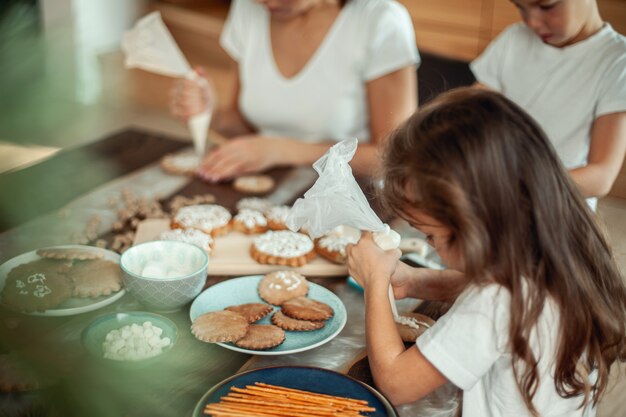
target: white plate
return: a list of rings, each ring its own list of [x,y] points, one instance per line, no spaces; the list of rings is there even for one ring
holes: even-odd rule
[[[121,290],[106,296],[86,298],[73,297],[63,303],[56,308],[47,310],[43,312],[30,312],[25,314],[40,316],[66,316],[79,314],[99,309],[112,303],[119,299],[125,294],[125,289]],[[4,287],[6,279],[10,271],[16,266],[41,259],[35,250],[17,256],[0,265],[0,292]],[[90,246],[78,245],[60,245],[53,248],[72,249],[84,249],[103,254],[104,259],[119,263],[120,254],[104,249]]]
[[[334,311],[334,316],[328,320],[323,328],[314,331],[300,332],[286,331],[285,341],[280,345],[267,350],[253,350],[241,348],[229,343],[217,343],[221,346],[235,351],[257,355],[282,355],[300,352],[315,348],[331,340],[340,333],[346,323],[347,317],[346,309],[342,302],[334,293],[319,285],[309,281],[309,291],[306,297],[328,304]],[[229,306],[248,303],[266,303],[259,296],[257,291],[258,283],[264,276],[256,275],[230,279],[214,285],[202,292],[193,302],[190,309],[190,317],[192,321],[199,316],[208,312],[221,310]],[[271,324],[270,318],[272,313],[256,323],[261,324]],[[274,306],[274,311],[278,311],[279,307]]]

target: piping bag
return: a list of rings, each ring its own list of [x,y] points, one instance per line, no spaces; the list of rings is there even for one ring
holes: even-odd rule
[[[373,232],[373,240],[381,249],[386,250],[397,248],[400,243],[400,235],[383,222],[379,218],[371,208],[366,198],[354,177],[349,163],[356,151],[358,143],[358,139],[347,139],[332,146],[313,166],[319,177],[312,187],[300,198],[295,202],[286,219],[286,224],[290,230],[295,231],[305,228],[310,236],[314,239],[341,225],[351,226],[357,229]],[[398,315],[392,288],[389,285],[389,295],[391,307],[395,320]]]
[[[125,56],[125,68],[137,68],[163,75],[190,79],[204,86],[208,85],[206,79],[197,75],[190,65],[165,25],[159,12],[155,11],[139,19],[133,28],[124,34],[121,46]],[[187,123],[192,137],[196,154],[202,156],[205,152],[207,136],[212,114],[211,109],[207,108],[202,112],[191,117]]]

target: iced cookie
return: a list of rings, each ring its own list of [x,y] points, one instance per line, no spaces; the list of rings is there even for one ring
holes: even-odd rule
[[[267,231],[267,221],[264,215],[259,211],[247,209],[243,209],[233,218],[232,225],[234,230],[247,234],[257,234]]]
[[[177,175],[193,175],[197,169],[202,159],[201,157],[192,150],[188,150],[177,153],[165,155],[162,159],[160,163],[161,166],[164,171],[170,174]]]
[[[104,260],[87,260],[75,262],[68,274],[74,285],[73,295],[79,297],[96,297],[110,294],[119,291],[122,287],[122,272],[120,266],[115,262]]]
[[[274,325],[265,325],[251,324],[246,335],[233,343],[237,346],[245,349],[258,350],[263,350],[272,348],[281,344],[285,339],[285,334],[284,330]]]
[[[236,206],[237,210],[242,211],[240,210],[246,209],[255,210],[264,213],[270,209],[273,205],[270,201],[264,198],[252,197],[243,198],[237,202]]]
[[[210,204],[187,206],[180,209],[173,218],[171,226],[174,229],[179,228],[186,229],[190,228],[199,230],[214,237],[226,234],[229,230],[230,221],[232,216],[228,210],[220,205]]]
[[[287,316],[280,310],[273,314],[271,318],[272,323],[281,328],[288,331],[311,331],[320,329],[324,327],[326,322],[322,320],[323,321],[298,320]]]
[[[202,341],[211,343],[226,342],[233,342],[244,337],[246,334],[250,325],[244,316],[231,311],[222,310],[213,312],[206,313],[196,318],[192,323],[191,330],[195,337]]]
[[[396,318],[396,325],[401,337],[404,342],[413,342],[430,327],[435,324],[435,321],[431,318],[422,314],[416,313],[405,313]]]
[[[267,192],[274,188],[275,183],[273,179],[269,176],[265,175],[251,175],[249,176],[243,176],[239,177],[234,181],[233,186],[236,190],[243,193],[252,194],[262,194]]]
[[[346,247],[349,244],[356,244],[360,237],[360,232],[357,230],[352,228],[341,226],[339,226],[332,231],[316,240],[315,245],[316,253],[332,262],[340,264],[344,264],[347,258]]]
[[[303,234],[289,231],[269,231],[255,238],[251,246],[250,253],[252,258],[259,263],[264,264],[278,265],[294,267],[298,267],[306,264],[315,256],[314,245],[311,239],[307,236]]]
[[[1,296],[2,304],[11,309],[26,312],[44,311],[56,307],[61,304],[72,296],[73,288],[72,281],[62,271],[64,267],[57,261],[42,259],[15,267],[8,274]]]
[[[248,304],[236,305],[227,307],[225,310],[234,312],[239,314],[246,318],[249,323],[253,323],[263,318],[272,312],[273,308],[271,305],[263,303],[246,303]]]
[[[193,244],[199,247],[209,254],[212,254],[214,246],[214,240],[210,234],[207,234],[197,229],[174,229],[166,232],[162,232],[160,236],[160,240],[173,241],[179,241]]]
[[[258,289],[259,296],[270,304],[279,305],[290,299],[306,295],[308,291],[308,282],[304,276],[294,271],[276,271],[268,274],[259,282]]]
[[[335,313],[331,307],[324,303],[304,297],[298,297],[287,301],[281,305],[284,314],[292,318],[300,320],[318,321],[330,319]]]
[[[265,213],[268,223],[269,229],[274,230],[287,230],[286,221],[287,216],[291,208],[285,205],[275,206],[266,211]]]

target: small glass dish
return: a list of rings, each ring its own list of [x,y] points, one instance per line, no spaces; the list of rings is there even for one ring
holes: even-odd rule
[[[159,358],[164,354],[171,350],[178,338],[178,330],[176,324],[171,320],[163,316],[157,314],[145,312],[125,312],[123,313],[114,313],[102,316],[96,319],[87,326],[83,331],[81,335],[81,341],[86,350],[94,357],[104,360],[111,363],[128,364],[136,364],[148,362]],[[135,324],[143,328],[145,322],[150,322],[153,327],[160,328],[162,331],[161,335],[157,335],[160,339],[169,338],[169,344],[161,349],[160,353],[148,357],[128,359],[116,359],[105,357],[104,343],[109,333],[114,330],[120,330],[121,328]]]

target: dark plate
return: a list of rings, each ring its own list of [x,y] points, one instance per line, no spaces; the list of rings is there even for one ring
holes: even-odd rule
[[[384,396],[369,386],[352,378],[334,371],[313,367],[287,366],[279,366],[256,369],[237,374],[224,380],[213,387],[203,396],[194,409],[193,417],[202,417],[207,416],[202,412],[207,404],[219,402],[221,397],[227,395],[233,385],[240,388],[259,382],[330,395],[354,398],[368,401],[369,405],[377,409],[373,412],[364,414],[373,417],[397,417],[397,411]]]

